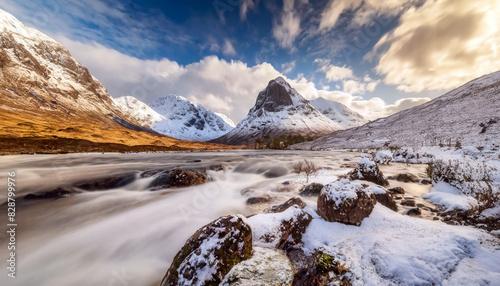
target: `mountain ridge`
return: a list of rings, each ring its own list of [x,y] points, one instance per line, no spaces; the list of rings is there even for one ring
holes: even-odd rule
[[[393,115],[375,120],[360,127],[338,132],[319,138],[314,142],[301,143],[290,147],[294,149],[301,149],[324,150],[335,148],[376,148],[385,146],[402,147],[417,147],[425,145],[438,145],[444,142],[459,142],[463,145],[482,146],[490,144],[500,144],[500,70],[473,80],[443,95],[423,104],[397,113]]]

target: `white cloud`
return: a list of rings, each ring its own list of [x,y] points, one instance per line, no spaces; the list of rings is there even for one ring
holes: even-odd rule
[[[300,31],[300,17],[295,10],[294,6],[295,0],[284,0],[283,2],[284,4],[280,19],[273,22],[273,35],[279,44],[283,48],[291,48],[295,38],[299,35]]]
[[[359,27],[369,23],[369,22],[374,20],[376,16],[387,15],[394,16],[411,7],[415,4],[424,1],[422,0],[342,0],[330,0],[323,12],[322,12],[319,26],[319,30],[328,30],[334,28],[342,14],[349,11],[354,12],[352,17],[350,20],[350,25],[354,27]]]
[[[296,65],[296,61],[292,61],[290,62],[284,63],[281,65],[282,71],[282,73],[286,74],[290,73],[294,69]]]
[[[214,56],[207,57],[198,62],[183,66],[166,58],[159,61],[149,60],[142,60],[122,54],[115,50],[107,48],[94,42],[83,43],[70,40],[62,36],[57,36],[57,40],[68,48],[72,55],[88,67],[92,74],[104,84],[112,96],[117,97],[127,95],[133,96],[147,103],[157,98],[171,93],[181,95],[199,102],[206,107],[214,111],[226,114],[237,123],[244,118],[253,105],[259,92],[266,87],[269,81],[279,76],[283,76],[295,89],[307,99],[314,99],[321,96],[325,98],[343,103],[371,119],[394,112],[397,108],[391,105],[387,105],[380,99],[363,100],[359,97],[340,91],[329,91],[327,86],[319,90],[314,83],[301,76],[296,79],[290,79],[278,71],[270,63],[262,63],[251,67],[240,61],[227,61]]]
[[[314,62],[320,65],[318,71],[321,71],[325,73],[325,77],[329,82],[333,82],[342,81],[343,85],[343,91],[353,95],[358,94],[362,94],[374,91],[379,82],[372,79],[369,75],[365,75],[363,79],[358,79],[354,74],[352,69],[345,66],[341,67],[330,64],[330,61],[325,59],[316,59]]]
[[[247,16],[247,12],[251,9],[255,9],[256,7],[254,0],[240,0],[240,19],[243,21],[245,21]]]
[[[381,54],[376,71],[385,77],[384,82],[391,85],[397,85],[399,90],[410,92],[419,92],[423,90],[444,90],[456,87],[480,76],[500,69],[500,54],[498,50],[500,46],[500,6],[498,0],[471,1],[467,0],[443,0],[439,1],[427,1],[423,6],[406,11],[401,17],[399,26],[391,33],[382,37],[376,45],[373,52],[366,57],[371,57],[375,54]]]
[[[224,44],[223,50],[223,54],[227,56],[234,56],[236,55],[236,51],[231,42],[229,39],[225,39]]]

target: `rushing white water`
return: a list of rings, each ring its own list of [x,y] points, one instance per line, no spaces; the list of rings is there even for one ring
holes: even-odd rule
[[[138,154],[85,154],[0,156],[0,182],[7,182],[7,172],[16,171],[17,213],[17,276],[15,280],[7,277],[6,268],[2,267],[0,285],[158,285],[175,255],[190,236],[202,226],[221,216],[238,213],[246,215],[260,210],[258,206],[248,207],[244,202],[251,196],[271,195],[276,199],[272,202],[278,204],[297,194],[300,184],[291,183],[287,190],[282,183],[288,180],[297,180],[297,175],[290,173],[292,163],[304,159],[312,160],[324,168],[314,180],[326,183],[351,170],[359,158],[357,153],[342,152],[237,151],[231,152]],[[191,168],[207,167],[220,164],[227,166],[227,171],[207,171],[214,180],[201,186],[151,191],[146,188],[153,178],[140,178],[125,187],[102,191],[86,192],[62,199],[21,200],[26,194],[52,190],[58,187],[102,177],[154,169]],[[8,258],[6,231],[0,234],[0,258]],[[0,204],[6,201],[6,191],[0,195]],[[268,178],[271,172],[278,177]]]

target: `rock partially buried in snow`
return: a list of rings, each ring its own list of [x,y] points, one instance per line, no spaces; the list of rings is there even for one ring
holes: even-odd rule
[[[407,173],[402,173],[395,176],[389,177],[389,179],[398,181],[407,183],[412,182],[420,182],[420,180],[415,175]]]
[[[295,197],[288,200],[284,203],[283,204],[270,207],[264,210],[265,213],[278,213],[282,212],[295,205],[302,209],[305,207],[305,203],[299,198]]]
[[[305,197],[306,196],[319,196],[320,193],[324,186],[323,184],[317,183],[312,183],[302,188],[299,194],[300,195]]]
[[[259,247],[254,247],[254,254],[251,258],[240,263],[233,267],[224,280],[221,285],[228,286],[265,286],[270,285],[287,286],[292,285],[293,280],[294,270],[288,257],[279,251],[274,249]]]
[[[351,180],[364,180],[372,182],[378,185],[386,187],[389,186],[389,183],[380,170],[376,163],[364,157],[359,163],[354,170],[349,173],[348,176]]]
[[[252,227],[254,245],[272,248],[282,249],[286,249],[301,242],[302,236],[312,219],[311,215],[295,205],[282,212],[273,214],[261,214],[253,216],[247,219],[248,223]]]
[[[246,222],[244,217],[237,215],[222,217],[207,225],[198,230],[186,243],[175,257],[161,284],[162,286],[173,285],[219,285],[232,267],[242,261],[248,259],[252,256],[252,231],[250,227]]]
[[[397,204],[392,195],[389,191],[382,187],[378,186],[371,186],[367,188],[373,192],[375,196],[378,203],[380,203],[390,209],[394,211],[398,210]]]
[[[405,192],[404,188],[400,187],[396,187],[394,188],[388,189],[388,191],[394,194],[400,194],[404,195],[405,193]]]
[[[376,203],[376,199],[374,194],[359,184],[350,182],[349,180],[343,179],[329,184],[324,187],[318,199],[317,210],[318,214],[327,221],[332,222],[338,222],[346,224],[355,225],[359,226],[364,218],[370,215]]]

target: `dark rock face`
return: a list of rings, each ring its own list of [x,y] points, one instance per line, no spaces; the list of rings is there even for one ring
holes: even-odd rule
[[[254,109],[258,110],[262,109],[268,112],[276,112],[281,111],[284,107],[294,105],[291,97],[284,86],[278,83],[274,80],[269,82],[269,83],[266,89],[260,92],[257,99]]]
[[[252,255],[252,232],[249,225],[239,216],[227,216],[222,217],[198,230],[186,243],[176,256],[161,283],[162,286],[173,285],[219,285],[231,268],[238,263],[251,257]]]
[[[263,196],[259,197],[252,197],[247,199],[246,204],[249,205],[261,204],[270,202],[275,199],[275,197],[269,196]]]
[[[188,170],[178,169],[173,170],[175,171],[164,172],[159,175],[148,187],[157,189],[162,188],[177,188],[186,187],[204,184],[209,181],[207,175],[203,173]]]
[[[401,205],[406,206],[413,207],[417,204],[415,204],[415,200],[411,199],[403,199],[405,200],[401,201]]]
[[[421,211],[420,208],[416,207],[418,208],[413,208],[408,210],[406,214],[412,216],[416,216],[421,215]]]
[[[388,191],[394,194],[400,194],[404,195],[405,193],[405,192],[404,188],[400,187],[394,187],[396,188],[392,188],[388,189]]]
[[[305,203],[299,198],[295,197],[288,200],[284,203],[280,205],[273,206],[264,210],[265,213],[280,213],[295,205],[302,209],[305,207]]]
[[[302,188],[299,194],[300,195],[305,197],[308,196],[319,196],[320,193],[324,186],[323,184],[316,183],[312,183]]]
[[[301,242],[302,236],[305,232],[309,224],[312,220],[312,216],[297,206],[294,205],[289,208],[279,215],[279,219],[268,217],[276,223],[272,224],[261,225],[262,216],[275,216],[279,214],[263,214],[248,218],[249,223],[253,228],[259,231],[254,232],[254,240],[258,241],[264,244],[281,250],[285,250]]]
[[[321,251],[316,251],[311,254],[307,254],[300,248],[296,247],[286,252],[294,267],[295,271],[293,282],[293,286],[319,286],[334,285],[349,286],[352,284],[343,276],[350,271],[345,267],[345,263],[337,260],[332,256]]]
[[[318,214],[327,221],[332,222],[340,222],[346,224],[355,225],[359,226],[364,218],[370,215],[377,201],[374,194],[361,186],[344,179],[327,185],[322,191],[318,199]]]
[[[378,202],[390,209],[397,212],[398,209],[397,204],[392,195],[388,193],[384,193],[386,194],[375,194],[375,195],[377,202]]]
[[[389,179],[398,181],[407,183],[412,182],[419,182],[419,180],[415,175],[407,173],[401,173],[403,174],[399,174],[396,176],[389,177]]]
[[[365,158],[361,160],[354,170],[349,173],[348,176],[351,180],[364,180],[369,181],[381,186],[385,187],[389,186],[389,183],[380,170],[376,163]]]

